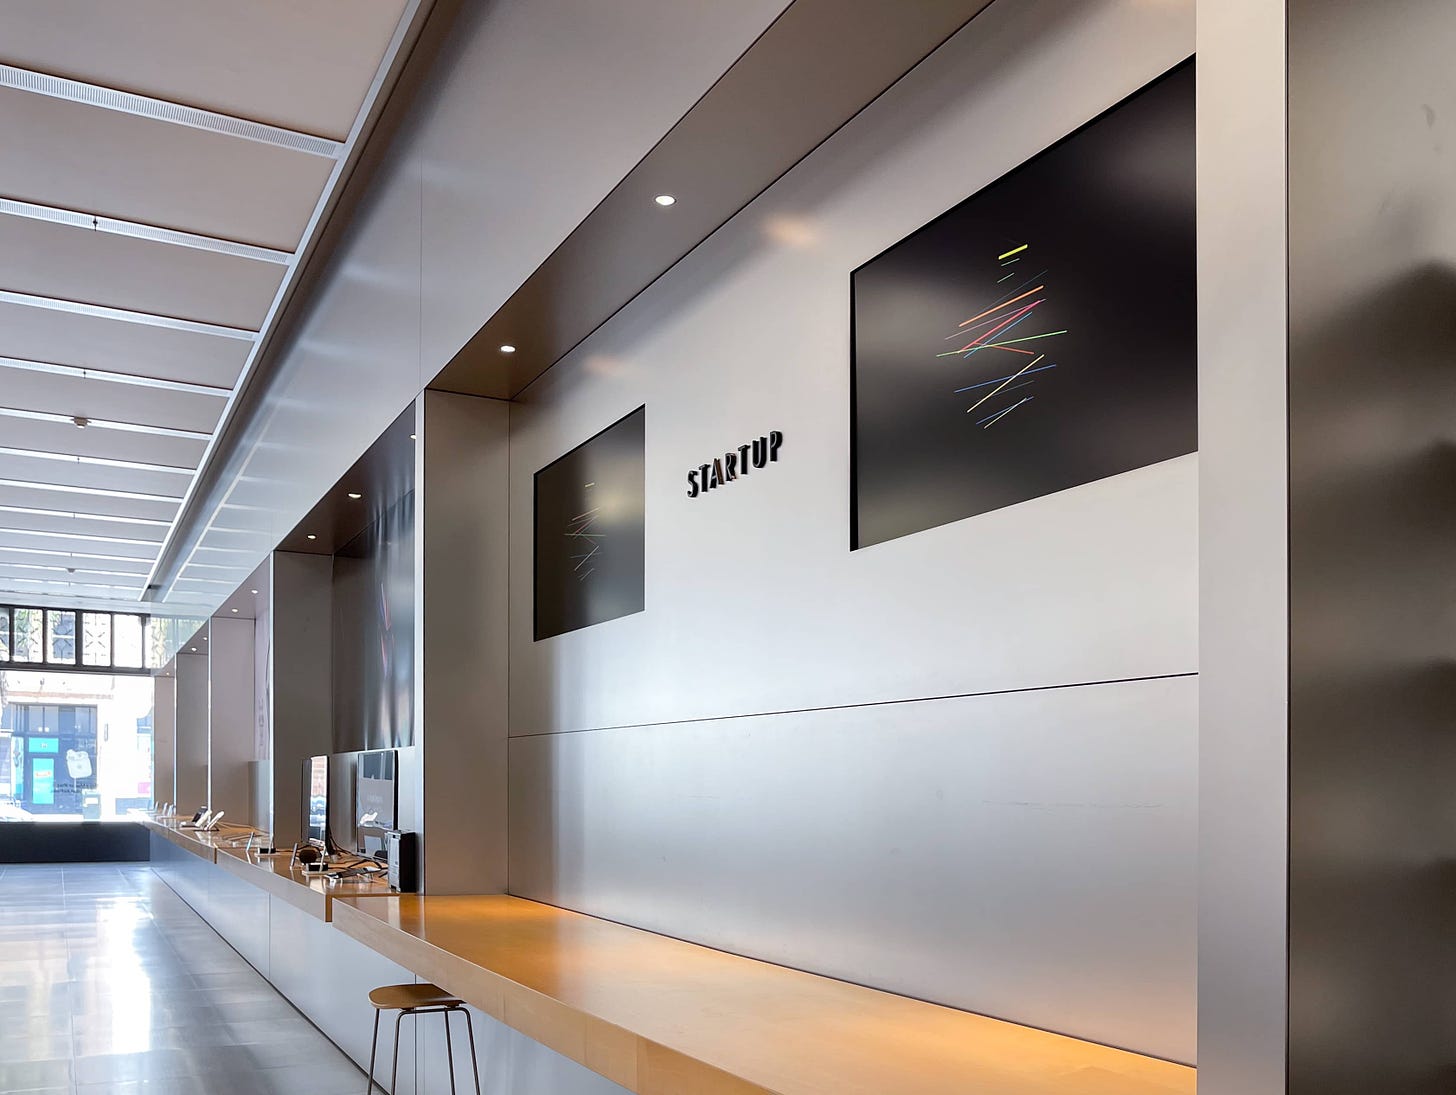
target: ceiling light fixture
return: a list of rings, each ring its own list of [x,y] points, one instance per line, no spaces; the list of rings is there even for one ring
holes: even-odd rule
[[[307,534],[307,540],[313,541],[317,539],[317,536],[314,534]]]
[[[85,429],[89,423],[89,419],[82,416],[73,416],[72,421],[77,428],[81,429]]]
[[[349,492],[347,497],[353,500],[358,500],[363,497],[361,493]]]
[[[191,652],[197,652],[197,648],[196,647],[192,647],[190,648]]]
[[[235,607],[230,609],[232,613],[238,613],[239,609]]]
[[[670,194],[660,194],[653,199],[659,206],[666,207],[672,206],[676,202],[676,198]]]
[[[251,589],[250,592],[253,595],[257,595],[260,591],[256,589]]]
[[[409,439],[413,441],[417,439],[417,435],[413,433],[409,434]]]
[[[498,348],[502,354],[512,354],[516,351],[516,347],[511,344],[503,344]]]

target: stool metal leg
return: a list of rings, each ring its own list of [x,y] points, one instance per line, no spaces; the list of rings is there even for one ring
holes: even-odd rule
[[[410,1014],[407,1008],[400,1012],[396,1022],[396,1029],[390,1089],[388,1095],[397,1095],[397,1072],[401,1023],[406,1014]]]
[[[476,1095],[481,1095],[480,1081],[478,1069],[478,1061],[473,1033],[473,1022],[468,1008],[461,1009],[467,1021],[471,1059],[475,1084]]]
[[[457,1095],[456,1088],[456,1080],[453,1062],[453,1040],[449,1021],[451,1009],[446,1008],[443,1013],[447,1047],[447,1061],[449,1070],[451,1095]]]
[[[377,1042],[380,1020],[380,1011],[376,1007],[371,1048],[371,1054],[366,1095],[373,1095],[376,1084],[374,1077],[375,1065],[377,1050]]]

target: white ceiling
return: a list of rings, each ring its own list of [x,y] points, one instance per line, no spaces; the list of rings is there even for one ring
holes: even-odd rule
[[[0,11],[0,354],[0,600],[99,607],[135,604],[201,461],[289,288],[420,7],[420,0],[107,0],[28,0]],[[192,560],[169,607],[184,611],[189,593],[209,608],[248,578],[258,547],[241,534],[235,547],[218,542]]]

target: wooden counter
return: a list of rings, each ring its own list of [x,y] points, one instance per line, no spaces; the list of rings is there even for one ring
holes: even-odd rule
[[[1193,1095],[1194,1069],[740,957],[510,896],[424,897],[398,895],[364,900],[342,897],[334,902],[334,926],[542,1044],[643,1095]]]
[[[286,901],[310,915],[327,922],[331,920],[334,899],[341,896],[358,897],[387,896],[390,892],[385,881],[372,882],[362,879],[347,879],[333,880],[290,867],[290,856],[288,852],[275,856],[263,857],[240,848],[227,847],[218,849],[216,863],[230,873]]]
[[[179,822],[171,819],[163,820],[148,817],[140,818],[141,824],[151,832],[156,833],[173,844],[209,862],[216,862],[217,850],[215,834],[205,833],[189,829],[182,829]]]

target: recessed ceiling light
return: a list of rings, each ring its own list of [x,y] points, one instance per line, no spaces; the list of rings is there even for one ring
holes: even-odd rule
[[[235,608],[231,608],[231,612],[236,613],[240,612],[238,608],[234,607]]]
[[[409,439],[411,440],[415,440],[417,439],[417,435],[413,433],[409,435]]]
[[[317,536],[314,534],[307,534],[307,540],[313,541],[317,539]]]
[[[354,492],[349,492],[347,497],[353,500],[358,500],[362,498],[362,494]]]
[[[72,420],[76,427],[82,429],[86,428],[89,423],[89,419],[82,416],[74,416]]]
[[[196,647],[192,647],[190,648],[191,652],[197,652],[197,648]]]
[[[256,589],[251,589],[250,592],[253,595],[257,595],[260,591]]]
[[[676,199],[673,195],[667,194],[659,194],[653,200],[660,206],[667,207],[675,204]]]
[[[502,344],[499,348],[500,352],[504,354],[512,354],[516,351],[516,347],[511,344]]]

